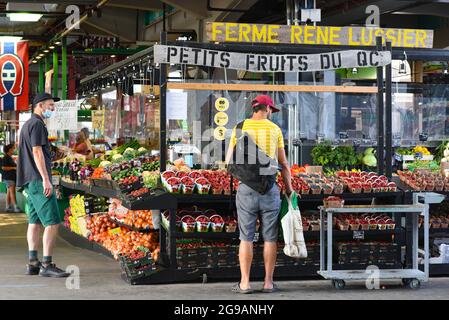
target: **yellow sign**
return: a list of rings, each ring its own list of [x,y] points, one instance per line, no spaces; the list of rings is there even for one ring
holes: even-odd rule
[[[214,119],[215,124],[219,126],[225,126],[228,122],[229,119],[227,114],[224,112],[217,112],[219,113],[215,114]]]
[[[218,111],[226,111],[229,107],[229,100],[223,97],[219,98],[218,98],[215,103],[215,106]]]
[[[96,110],[92,111],[92,127],[93,129],[97,129],[104,130],[105,112],[104,110]]]
[[[207,33],[207,40],[215,42],[236,42],[265,43],[278,44],[276,43],[291,44],[328,45],[369,46],[376,46],[376,36],[382,36],[383,42],[390,41],[393,47],[418,48],[433,48],[433,30],[409,29],[384,28],[368,27],[347,27],[303,25],[299,26],[293,25],[270,25],[239,23],[208,22],[206,27]]]
[[[119,226],[118,228],[112,229],[107,232],[111,235],[121,234],[119,233],[121,233],[121,229]]]
[[[220,127],[215,128],[214,133],[214,138],[217,140],[223,141],[225,138],[225,134],[227,129],[224,127],[220,126]]]

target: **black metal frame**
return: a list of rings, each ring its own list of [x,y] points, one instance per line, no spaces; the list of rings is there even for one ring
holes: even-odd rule
[[[377,67],[377,85],[378,89],[377,100],[377,115],[376,119],[377,123],[377,147],[378,169],[378,173],[383,175],[385,169],[384,162],[384,111],[383,94],[384,90],[383,71],[383,67]],[[376,48],[378,51],[382,51],[382,37],[376,37]]]

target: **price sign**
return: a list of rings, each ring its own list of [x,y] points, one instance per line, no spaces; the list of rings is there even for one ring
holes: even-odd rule
[[[340,139],[348,139],[349,137],[348,133],[346,132],[340,132],[339,135]]]
[[[396,153],[394,156],[395,160],[398,161],[402,161],[403,158],[402,155]]]
[[[356,240],[363,240],[365,239],[364,235],[364,231],[353,231],[353,239]]]
[[[253,242],[258,242],[259,240],[259,233],[257,232],[256,231]]]
[[[355,147],[359,147],[361,144],[361,140],[360,139],[356,139],[353,141],[353,144]]]
[[[214,131],[214,137],[216,140],[223,141],[225,138],[226,130],[228,130],[224,127],[216,127]]]
[[[104,130],[104,126],[105,114],[104,110],[96,110],[92,111],[92,128],[95,129]]]
[[[121,233],[121,229],[119,226],[118,228],[112,229],[107,232],[111,235],[116,235]]]
[[[414,158],[417,160],[421,160],[423,158],[423,154],[420,152],[418,152],[414,154]]]
[[[60,184],[60,176],[56,175],[55,175],[53,176],[52,177],[52,185],[57,186]]]
[[[214,119],[215,124],[219,126],[225,126],[228,122],[229,118],[227,114],[224,112],[217,112],[219,113],[215,114]]]
[[[419,134],[419,140],[423,142],[428,140],[428,134],[424,132],[423,132]]]
[[[47,124],[48,126],[48,130],[71,130],[73,131],[78,130],[78,121],[77,100],[62,100],[55,103],[55,111],[53,116],[49,119]]]
[[[226,111],[229,107],[229,100],[223,97],[219,98],[215,101],[215,106],[217,110],[222,112]]]

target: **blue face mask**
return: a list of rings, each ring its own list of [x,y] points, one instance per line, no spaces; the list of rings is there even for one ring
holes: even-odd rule
[[[53,111],[47,109],[47,110],[44,111],[43,114],[42,113],[44,119],[48,119],[49,118],[53,115]]]

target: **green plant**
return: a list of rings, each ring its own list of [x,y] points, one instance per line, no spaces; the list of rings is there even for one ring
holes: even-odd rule
[[[331,142],[324,142],[317,145],[312,149],[311,154],[314,166],[315,165],[319,165],[324,166],[328,164],[332,161],[332,153],[333,149],[330,143]]]
[[[350,146],[338,146],[340,147],[336,147],[333,151],[333,164],[341,169],[347,169],[356,165],[357,165],[357,157],[354,148]]]
[[[444,159],[444,151],[449,142],[449,140],[443,140],[440,145],[435,149],[434,158],[436,161],[440,162],[443,157]]]
[[[311,153],[314,165],[329,166],[334,168],[343,169],[347,169],[355,166],[359,164],[360,160],[360,156],[358,156],[352,146],[343,146],[333,147],[329,142],[325,142],[319,144],[313,148]]]

